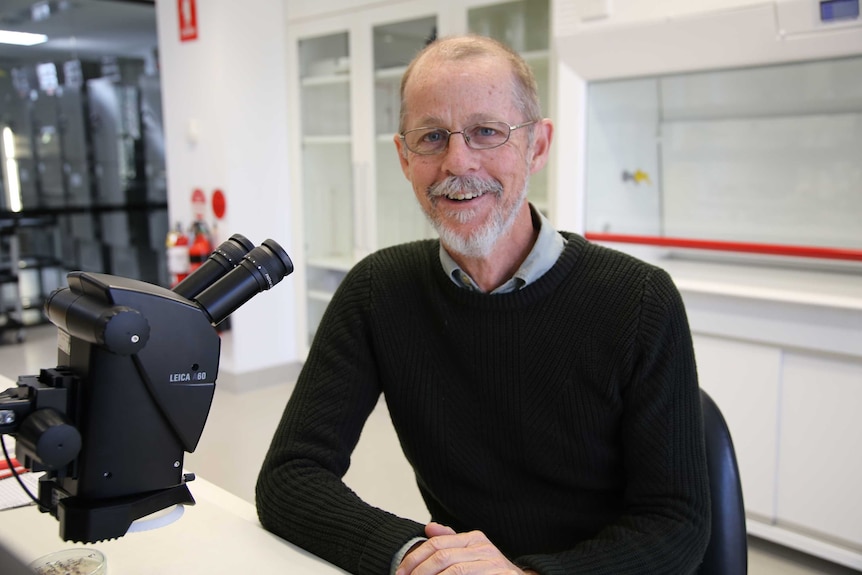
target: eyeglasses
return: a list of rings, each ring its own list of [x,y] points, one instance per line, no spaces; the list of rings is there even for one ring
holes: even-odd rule
[[[516,125],[510,125],[504,122],[493,121],[480,123],[468,126],[459,131],[452,131],[442,128],[422,127],[409,130],[398,135],[409,151],[421,155],[433,155],[440,154],[448,148],[450,136],[461,133],[467,146],[476,150],[484,150],[491,149],[504,145],[509,139],[512,131],[535,123],[539,120],[532,120]]]

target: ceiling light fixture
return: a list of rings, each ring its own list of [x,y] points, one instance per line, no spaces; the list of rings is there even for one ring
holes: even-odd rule
[[[5,30],[0,30],[0,43],[24,46],[30,46],[47,42],[48,38],[45,34],[38,34]]]

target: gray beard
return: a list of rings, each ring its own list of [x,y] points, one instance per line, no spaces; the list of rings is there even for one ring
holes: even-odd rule
[[[490,255],[498,240],[510,230],[526,198],[529,187],[529,175],[515,203],[507,210],[505,205],[497,204],[489,220],[483,226],[466,236],[461,235],[445,225],[442,218],[426,212],[426,216],[437,232],[443,245],[449,250],[466,257],[475,258],[484,258]],[[495,181],[489,181],[469,176],[458,177],[452,176],[429,189],[429,195],[434,196],[447,195],[452,192],[467,190],[495,194],[499,199],[503,192],[502,185]],[[460,211],[454,216],[463,224],[474,215],[471,211],[466,212]]]

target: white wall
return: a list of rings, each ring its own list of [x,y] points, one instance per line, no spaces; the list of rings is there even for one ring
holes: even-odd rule
[[[214,189],[221,189],[227,197],[227,213],[217,229],[220,240],[240,232],[257,245],[267,238],[275,239],[291,255],[299,249],[290,225],[292,204],[289,186],[286,69],[286,20],[282,2],[267,0],[197,0],[198,40],[180,42],[177,2],[156,3],[163,99],[170,215],[171,221],[192,222],[191,192],[199,187],[210,197]],[[271,290],[259,295],[239,309],[231,318],[232,328],[222,352],[221,370],[240,374],[297,361],[299,357],[295,319],[297,311],[294,278],[289,276]]]

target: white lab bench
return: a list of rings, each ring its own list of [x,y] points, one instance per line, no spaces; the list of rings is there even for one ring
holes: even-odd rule
[[[186,507],[183,516],[169,525],[148,531],[127,534],[119,539],[87,545],[101,551],[107,557],[108,574],[145,575],[238,574],[276,572],[317,575],[339,574],[343,571],[264,530],[260,525],[253,505],[202,479],[197,479],[189,485],[197,504]],[[26,563],[46,554],[62,549],[83,546],[61,540],[58,534],[59,522],[48,514],[39,512],[34,505],[0,512],[0,543]]]

